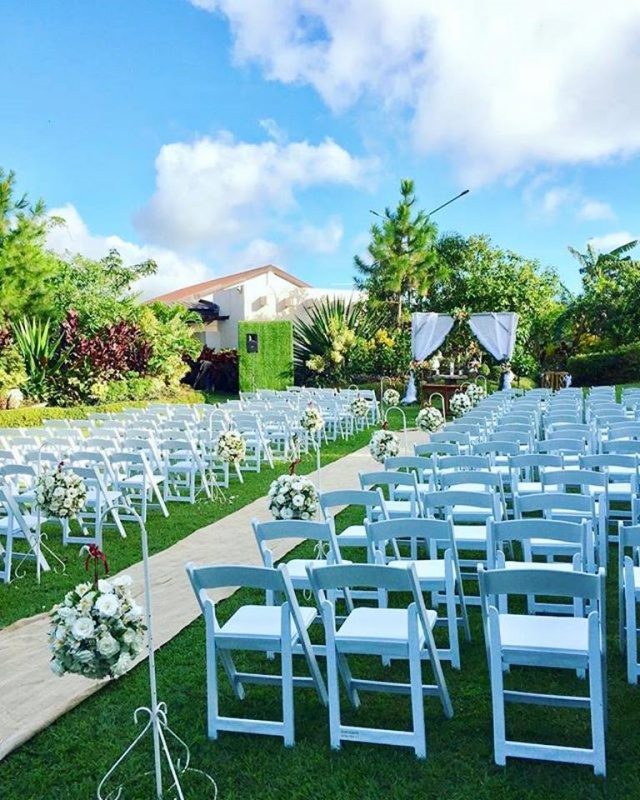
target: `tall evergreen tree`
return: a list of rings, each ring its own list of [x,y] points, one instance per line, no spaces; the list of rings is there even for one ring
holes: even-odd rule
[[[15,174],[0,169],[0,287],[0,317],[15,319],[23,314],[39,315],[47,312],[51,305],[47,281],[56,270],[58,261],[56,256],[46,250],[46,237],[48,229],[57,221],[46,216],[45,204],[40,200],[31,207],[26,196],[15,199]]]
[[[424,211],[415,211],[416,200],[413,180],[403,179],[400,188],[401,198],[395,210],[386,207],[382,222],[371,224],[371,241],[368,247],[368,260],[355,256],[355,265],[359,273],[355,279],[357,287],[368,292],[369,302],[372,306],[384,308],[395,324],[400,325],[419,300],[428,294],[432,285],[443,276],[435,247],[437,228]]]

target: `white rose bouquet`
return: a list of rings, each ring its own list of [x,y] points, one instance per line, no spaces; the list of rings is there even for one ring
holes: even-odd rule
[[[364,398],[359,395],[357,395],[350,405],[351,412],[354,417],[360,419],[366,417],[369,410],[369,404]]]
[[[389,406],[394,407],[398,405],[400,401],[400,395],[398,391],[389,387],[384,393],[382,398],[384,403]]]
[[[55,605],[50,613],[51,627],[49,633],[49,644],[52,654],[51,669],[58,677],[68,673],[75,673],[91,679],[117,678],[126,672],[144,644],[146,627],[143,621],[143,609],[134,602],[130,592],[131,578],[126,575],[109,581],[101,579],[94,583],[89,581],[79,584],[67,593],[61,603]]]
[[[421,430],[427,432],[435,432],[444,425],[444,418],[440,410],[434,406],[428,405],[420,410],[416,418],[416,426]]]
[[[36,484],[36,503],[44,516],[60,518],[71,518],[83,510],[86,503],[87,491],[83,479],[68,469],[64,469],[62,462],[53,470],[45,466]]]
[[[456,417],[460,417],[472,408],[472,402],[466,392],[457,392],[451,397],[449,406],[452,416]]]
[[[486,391],[484,387],[478,384],[470,383],[466,390],[466,393],[473,407],[479,404],[487,395]]]
[[[245,458],[246,450],[246,443],[242,435],[237,431],[223,431],[219,436],[216,442],[215,451],[218,458],[227,463],[238,463]]]
[[[376,461],[383,463],[387,457],[397,456],[399,453],[399,440],[396,434],[391,431],[385,429],[381,429],[374,432],[369,443],[369,449],[371,454]]]
[[[308,520],[313,519],[319,506],[318,493],[314,484],[306,477],[293,474],[280,476],[272,482],[268,494],[269,509],[275,519],[297,519]]]
[[[311,433],[316,433],[322,430],[324,426],[324,420],[321,410],[310,404],[303,412],[300,419],[300,426],[305,430]]]

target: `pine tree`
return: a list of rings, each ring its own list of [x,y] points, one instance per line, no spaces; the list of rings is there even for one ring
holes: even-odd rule
[[[50,226],[56,222],[46,216],[46,210],[42,200],[30,207],[27,197],[14,198],[15,173],[0,169],[0,285],[2,289],[0,296],[0,317],[15,319],[24,314],[39,315],[47,312],[51,305],[47,282],[56,270],[58,261],[56,256],[46,250],[46,236]]]
[[[374,223],[371,228],[371,242],[368,247],[369,262],[357,255],[354,260],[360,275],[354,279],[358,288],[367,291],[371,305],[385,308],[396,325],[402,325],[406,312],[412,310],[419,298],[426,296],[434,282],[442,277],[435,246],[437,227],[423,211],[413,212],[416,202],[413,180],[403,179],[400,188],[401,198],[395,211],[386,208],[382,223]]]

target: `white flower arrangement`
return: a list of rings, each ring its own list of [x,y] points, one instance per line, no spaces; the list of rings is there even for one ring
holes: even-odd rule
[[[215,448],[216,456],[226,463],[238,463],[244,459],[246,454],[246,443],[242,435],[237,431],[223,431],[218,437]]]
[[[364,398],[359,395],[357,395],[350,405],[351,414],[356,418],[360,419],[366,417],[368,413],[369,409],[369,404]]]
[[[396,434],[391,431],[384,429],[378,429],[372,436],[369,445],[369,449],[372,456],[378,462],[383,463],[387,457],[398,456],[400,448],[399,445],[399,440]]]
[[[130,590],[131,578],[125,575],[110,581],[99,579],[96,584],[89,581],[80,584],[66,594],[62,602],[54,606],[50,613],[51,627],[49,633],[49,646],[52,653],[51,669],[58,677],[71,672],[91,679],[118,678],[126,672],[144,644],[146,627],[143,621],[143,610],[132,598]]]
[[[487,395],[485,388],[478,384],[472,383],[466,388],[466,393],[469,398],[473,407],[479,404]]]
[[[305,430],[311,433],[316,433],[320,431],[324,428],[324,418],[320,409],[310,404],[303,412],[300,421],[300,426]]]
[[[465,392],[456,392],[451,398],[449,404],[450,411],[453,417],[460,417],[472,408],[472,402],[467,393]]]
[[[428,405],[420,410],[416,418],[416,426],[421,430],[427,432],[435,432],[444,425],[444,418],[440,410],[434,406]]]
[[[44,516],[60,518],[71,518],[83,510],[86,504],[87,492],[84,480],[69,469],[65,469],[62,462],[53,470],[45,466],[36,484],[36,503]]]
[[[400,401],[400,395],[398,391],[389,387],[384,393],[382,398],[384,403],[389,406],[394,407],[398,405]]]
[[[272,482],[268,494],[269,509],[275,519],[295,519],[310,520],[314,518],[319,506],[317,489],[310,479],[293,474],[280,476]]]

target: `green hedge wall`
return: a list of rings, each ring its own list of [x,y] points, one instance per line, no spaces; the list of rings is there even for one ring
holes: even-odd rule
[[[40,427],[45,419],[86,419],[89,413],[98,412],[119,412],[127,408],[141,408],[146,406],[148,402],[140,401],[130,401],[126,402],[91,406],[59,407],[37,406],[28,406],[16,409],[6,410],[0,410],[0,428]],[[179,403],[198,403],[205,402],[205,397],[203,393],[192,390],[184,390],[166,402]]]
[[[571,357],[568,361],[567,367],[573,379],[573,385],[580,386],[605,385],[640,381],[640,341],[616,349],[599,353],[593,353]]]
[[[253,391],[263,389],[283,389],[288,385],[293,384],[293,327],[290,321],[253,322],[243,321],[238,323],[239,385],[240,391]],[[248,353],[246,345],[247,334],[256,334],[258,338],[258,353]]]

